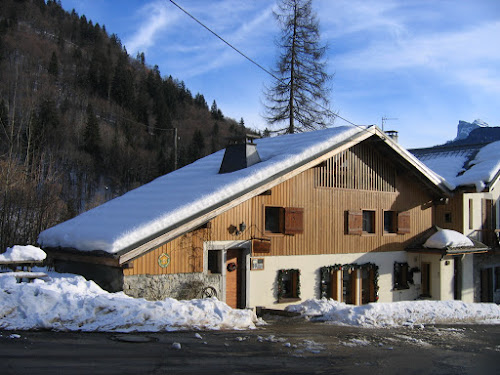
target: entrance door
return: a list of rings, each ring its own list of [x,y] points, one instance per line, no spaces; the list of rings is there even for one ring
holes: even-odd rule
[[[237,249],[228,249],[226,255],[226,302],[230,307],[235,308],[243,308],[242,303],[242,261],[241,250]]]
[[[487,268],[485,269],[481,269],[481,302],[493,302],[493,268]]]
[[[461,300],[462,296],[462,265],[461,258],[459,257],[455,257],[454,260],[454,299],[457,300]]]
[[[430,263],[423,263],[421,264],[422,272],[422,286],[421,293],[422,297],[431,297],[431,267]]]

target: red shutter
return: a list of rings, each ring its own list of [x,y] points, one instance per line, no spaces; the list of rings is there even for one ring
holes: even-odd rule
[[[347,234],[354,235],[361,235],[362,233],[363,218],[363,214],[361,210],[358,210],[354,211],[348,211],[347,214]]]
[[[303,208],[296,208],[286,207],[285,210],[285,228],[284,233],[288,235],[296,234],[300,234],[304,232]]]
[[[398,233],[401,234],[405,234],[410,233],[410,213],[408,212],[399,212],[398,215]]]

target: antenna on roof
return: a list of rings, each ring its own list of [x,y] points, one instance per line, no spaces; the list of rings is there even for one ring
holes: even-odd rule
[[[388,118],[384,116],[381,119],[381,128],[383,132],[384,130],[384,126],[386,121],[391,120],[398,120],[398,118]]]

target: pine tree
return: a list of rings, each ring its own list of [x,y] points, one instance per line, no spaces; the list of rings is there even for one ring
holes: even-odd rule
[[[84,140],[84,144],[83,147],[85,151],[94,156],[99,156],[100,152],[100,144],[101,140],[99,126],[91,104],[89,104],[87,108],[87,121],[83,136]]]
[[[267,101],[266,108],[267,113],[266,118],[270,125],[276,125],[284,122],[288,123],[286,127],[278,130],[287,133],[291,133],[311,130],[326,126],[326,120],[329,116],[328,101],[329,88],[326,86],[331,76],[325,72],[326,64],[324,57],[327,48],[320,44],[319,24],[312,10],[312,0],[279,0],[278,7],[280,13],[275,14],[277,20],[281,27],[281,36],[279,42],[281,52],[275,73],[280,79],[272,87],[267,89],[266,96]]]
[[[55,54],[57,53],[53,52],[52,53],[48,68],[48,73],[55,77],[57,77],[59,72],[57,55]]]

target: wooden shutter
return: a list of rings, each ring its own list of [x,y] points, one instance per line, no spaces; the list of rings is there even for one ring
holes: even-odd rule
[[[360,235],[362,234],[363,220],[363,214],[361,210],[357,210],[353,211],[348,211],[347,214],[347,234],[354,235]]]
[[[401,234],[405,234],[410,233],[410,213],[408,212],[399,212],[398,215],[398,233]]]
[[[338,272],[340,271],[334,271],[332,270],[330,274],[330,298],[334,299],[335,300],[340,301],[338,294]]]
[[[304,225],[303,214],[303,208],[298,208],[287,207],[285,210],[285,226],[284,233],[288,235],[299,234],[303,233],[304,229],[303,230]]]
[[[368,273],[369,285],[369,298],[368,302],[374,302],[376,301],[375,282],[375,272],[373,268],[370,268]]]

